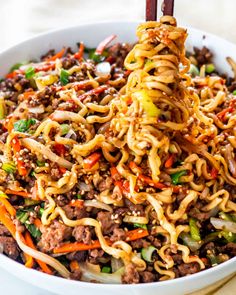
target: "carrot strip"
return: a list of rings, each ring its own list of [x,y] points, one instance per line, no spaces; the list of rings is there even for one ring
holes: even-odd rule
[[[117,36],[113,34],[114,35],[109,36],[102,41],[100,42],[95,51],[95,54],[100,55],[102,54],[104,50]]]
[[[54,61],[59,58],[60,58],[64,55],[65,51],[65,48],[62,49],[62,50],[57,53],[53,56],[46,59],[47,63],[49,61]]]
[[[25,198],[29,198],[30,196],[28,192],[22,191],[17,191],[9,189],[6,189],[5,193],[8,194],[12,195],[11,194],[20,196]]]
[[[42,223],[40,219],[37,218],[33,220],[35,221],[33,222],[35,226],[36,226],[39,230],[42,225]]]
[[[1,198],[0,196],[0,201],[5,207],[5,208],[11,216],[15,217],[16,214],[16,210],[15,209],[6,198]]]
[[[80,269],[80,267],[78,261],[74,260],[70,262],[70,268],[72,272],[76,271],[76,270]]]
[[[26,245],[35,250],[37,250],[29,233],[30,232],[26,232],[25,237],[25,239]],[[52,272],[50,268],[43,262],[37,259],[36,260],[36,261],[43,271],[44,272],[48,274],[52,274]]]
[[[142,175],[139,175],[138,178],[142,181],[150,185],[151,186],[152,186],[159,189],[167,188],[168,187],[164,184],[160,182],[155,182],[150,178],[146,176]]]
[[[21,176],[26,176],[27,174],[27,170],[26,170],[24,162],[21,160],[19,160],[19,152],[21,151],[21,147],[20,142],[17,136],[13,138],[11,142],[12,144],[13,152],[17,160],[17,165],[18,171]]]
[[[59,247],[54,249],[53,251],[55,254],[62,253],[67,253],[77,251],[83,251],[88,250],[101,248],[101,244],[100,244],[99,240],[95,240],[97,241],[93,241],[93,243],[88,245],[80,242],[71,243],[65,244]],[[137,229],[130,231],[126,232],[126,240],[127,242],[136,240],[144,237],[149,235],[148,231],[144,229]],[[111,241],[107,239],[106,241],[108,245],[112,245],[112,243]]]
[[[95,152],[89,156],[88,157],[84,159],[84,169],[90,169],[98,162],[101,157],[101,154],[97,152]]]
[[[164,166],[166,167],[164,168],[171,168],[174,162],[174,154],[171,154],[166,161]]]
[[[6,227],[13,237],[15,237],[16,230],[15,226],[10,217],[8,213],[3,205],[0,205],[0,222]]]
[[[145,229],[141,229],[140,228],[126,232],[126,239],[127,243],[128,241],[132,241],[145,237],[149,235],[148,231]]]
[[[119,180],[121,177],[116,167],[114,166],[110,168],[111,177],[115,180]]]
[[[79,199],[77,200],[74,199],[70,201],[69,205],[73,207],[82,208],[84,205],[84,201]]]
[[[99,241],[97,239],[95,242],[94,240],[92,244],[85,244],[80,242],[70,243],[65,244],[59,247],[54,249],[53,251],[55,254],[60,253],[67,253],[77,251],[82,251],[86,250],[97,249],[101,247],[101,245]]]
[[[34,262],[34,258],[28,254],[26,253],[24,253],[25,261],[26,259],[25,266],[28,268],[33,268]],[[26,241],[25,236],[26,238],[26,233],[24,238],[23,234],[20,233],[21,239],[25,245],[26,243],[27,245]]]
[[[81,41],[80,46],[78,52],[74,54],[74,58],[78,59],[79,60],[83,58],[84,50],[84,43],[82,42]]]

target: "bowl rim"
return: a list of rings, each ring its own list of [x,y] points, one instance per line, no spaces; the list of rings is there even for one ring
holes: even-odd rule
[[[71,280],[61,277],[44,273],[39,271],[35,269],[30,269],[26,267],[22,264],[10,258],[3,254],[0,254],[0,261],[4,262],[8,265],[10,264],[15,267],[20,271],[27,272],[31,274],[33,271],[35,276],[38,276],[38,278],[43,278],[51,281],[56,283],[60,281],[66,284],[75,285],[73,286],[79,285],[82,287],[92,287],[96,286],[96,288],[104,288],[104,287],[108,289],[113,288],[118,286],[124,289],[128,289],[133,288],[134,284],[114,284],[94,283],[83,281]],[[157,285],[161,287],[169,286],[174,283],[183,284],[186,282],[190,283],[195,281],[196,279],[200,279],[209,274],[213,275],[219,272],[223,272],[227,267],[235,265],[235,269],[232,274],[236,272],[236,256],[227,261],[220,264],[216,266],[186,276],[168,280],[147,283],[143,283],[135,284],[136,287],[141,288],[152,287]],[[3,269],[11,273],[11,275],[18,276],[16,274],[2,266],[2,262],[0,266]],[[224,276],[227,277],[228,275]]]
[[[34,269],[27,268],[22,264],[10,258],[5,255],[0,253],[0,262],[4,262],[4,266],[10,264],[10,265],[16,267],[19,271],[28,272],[29,274],[33,272],[37,276],[51,281],[56,283],[60,281],[64,283],[76,286],[80,285],[82,287],[93,287],[107,289],[111,289],[118,286],[124,290],[132,288],[135,286],[137,288],[144,288],[156,286],[169,286],[174,283],[178,284],[187,282],[189,283],[195,281],[195,279],[200,279],[209,274],[213,275],[217,273],[223,271],[231,266],[235,265],[235,270],[233,270],[232,275],[236,270],[236,256],[218,265],[187,276],[177,278],[164,281],[153,282],[149,283],[129,284],[114,284],[94,283],[82,281],[70,280],[60,277],[53,275],[49,275]],[[137,20],[105,20],[93,22],[85,22],[71,26],[62,27],[57,29],[48,30],[45,32],[40,33],[33,36],[29,37],[18,43],[3,49],[0,53],[0,58],[1,60],[1,55],[8,54],[8,50],[9,51],[16,49],[20,46],[28,45],[26,44],[35,41],[35,40],[47,37],[49,35],[70,31],[79,28],[94,26],[99,25],[106,25],[113,24],[111,25],[126,24],[130,24],[137,25],[145,20],[139,19]],[[180,27],[186,28],[187,32],[195,32],[203,36],[213,38],[218,41],[224,42],[226,47],[227,45],[234,46],[236,50],[236,44],[228,40],[214,34],[200,30],[185,24],[180,23]],[[0,263],[0,267],[8,272],[12,275],[17,276],[17,274],[15,274],[10,270],[9,270]]]

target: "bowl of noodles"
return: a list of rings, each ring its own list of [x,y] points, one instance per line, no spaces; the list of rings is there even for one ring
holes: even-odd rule
[[[159,22],[136,23],[128,22],[88,24],[44,34],[24,42],[0,54],[0,122],[1,126],[0,147],[0,266],[11,273],[35,285],[59,294],[77,294],[79,287],[91,295],[93,291],[101,294],[130,292],[134,294],[162,294],[185,294],[198,290],[235,272],[236,226],[236,194],[235,125],[236,83],[232,73],[236,73],[235,58],[236,46],[217,37],[195,30],[178,27],[173,17],[162,17]]]

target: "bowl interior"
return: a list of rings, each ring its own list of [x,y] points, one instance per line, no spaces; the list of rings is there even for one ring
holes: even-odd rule
[[[46,288],[59,294],[77,294],[78,290],[76,286],[80,286],[88,290],[87,295],[97,292],[97,294],[108,294],[112,291],[115,294],[122,294],[125,289],[133,294],[144,294],[146,289],[149,295],[156,294],[162,294],[163,290],[166,295],[189,293],[208,285],[236,271],[236,257],[227,262],[219,266],[197,274],[182,278],[166,282],[156,283],[134,286],[115,286],[111,287],[103,285],[90,284],[66,280],[48,276],[38,272],[29,270],[0,254],[0,266],[21,278],[30,282],[38,286]],[[105,22],[107,23],[86,24],[57,31],[46,33],[33,38],[0,53],[0,77],[3,77],[9,70],[12,65],[18,62],[38,59],[43,54],[51,49],[59,50],[64,46],[69,46],[76,50],[76,43],[82,41],[89,47],[96,47],[99,42],[109,35],[115,33],[118,37],[116,41],[121,42],[136,42],[135,29],[140,22]],[[223,73],[232,74],[230,68],[225,59],[228,55],[236,60],[236,45],[233,44],[218,37],[192,28],[188,28],[189,37],[186,44],[187,50],[191,51],[194,46],[200,47],[206,46],[214,53],[214,61],[218,70]]]

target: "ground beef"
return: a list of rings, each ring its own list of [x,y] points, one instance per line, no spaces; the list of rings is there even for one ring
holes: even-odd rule
[[[160,247],[161,249],[162,245],[161,241],[157,238],[151,235],[147,237],[147,240],[150,241],[153,246],[159,249]]]
[[[84,262],[86,259],[87,255],[87,251],[76,251],[78,252],[73,252],[66,255],[66,258],[71,261],[75,260],[79,262]]]
[[[100,211],[97,216],[97,220],[101,223],[102,230],[104,235],[111,234],[114,230],[114,229],[119,227],[119,226],[120,221],[116,219],[119,222],[118,224],[113,220],[111,219],[111,215],[113,215],[109,212],[106,212]]]
[[[66,197],[68,196],[62,195],[57,195],[57,198],[56,196],[55,200],[58,206],[62,207],[68,205],[68,203],[71,201]]]
[[[111,241],[113,242],[121,240],[125,240],[126,236],[126,234],[124,230],[120,228],[115,228],[111,237],[110,238]]]
[[[86,208],[84,207],[80,208],[76,207],[73,207],[69,205],[67,205],[62,208],[65,212],[66,216],[70,219],[80,219],[86,217],[87,217],[88,213],[87,215]]]
[[[211,216],[211,212],[203,212],[199,210],[200,209],[194,207],[194,208],[191,209],[188,214],[190,215],[188,216],[198,219],[200,221],[204,221],[210,218]]]
[[[139,283],[140,277],[138,272],[135,267],[131,262],[130,264],[126,265],[125,270],[125,272],[123,276],[122,277],[122,283],[127,284],[135,284]]]
[[[113,181],[111,177],[107,177],[101,181],[98,185],[98,189],[100,192],[104,192],[103,191],[111,188]]]
[[[205,46],[200,49],[196,47],[194,47],[194,51],[195,55],[194,55],[198,63],[199,68],[200,67],[204,64],[206,64],[211,63],[213,55],[210,50],[206,47]]]
[[[5,226],[0,224],[0,236],[11,236],[10,232],[8,230]]]
[[[3,141],[1,142],[6,143],[7,135],[8,137],[8,132],[5,132],[1,134],[0,137],[0,141]]]
[[[76,65],[77,62],[76,59],[71,57],[71,58],[66,57],[64,58],[63,59],[62,64],[62,68],[67,69],[69,69],[75,65]]]
[[[181,276],[185,276],[191,274],[193,274],[201,270],[200,269],[200,268],[198,263],[185,263],[178,265],[178,267],[177,267]]]
[[[231,242],[227,244],[226,245],[221,247],[221,251],[220,252],[228,254],[232,257],[236,256],[236,244]]]
[[[144,271],[139,273],[140,277],[140,281],[143,283],[145,283],[154,282],[155,280],[155,274],[151,272],[147,271]]]
[[[136,249],[145,248],[149,246],[150,246],[150,242],[149,242],[144,239],[138,239],[136,240],[131,242],[131,245],[133,249]]]
[[[55,248],[59,246],[63,241],[68,239],[70,238],[72,233],[72,229],[62,224],[56,220],[55,220],[49,225],[51,226],[42,226],[41,229],[42,233],[38,246],[42,252],[50,252]]]
[[[89,250],[89,255],[88,259],[90,263],[94,264],[98,264],[100,261],[100,257],[101,259],[104,255],[104,251],[101,249],[92,249],[94,250]]]
[[[127,199],[125,199],[125,204],[129,209],[131,213],[134,212],[139,214],[139,216],[144,216],[145,212],[144,211],[144,206],[140,204],[136,205],[132,203],[132,202]]]
[[[72,236],[75,237],[76,241],[85,243],[86,244],[91,244],[91,234],[90,230],[88,226],[84,226],[80,225],[82,226],[77,226],[73,229]]]
[[[0,236],[0,248],[2,248],[4,253],[11,258],[15,260],[16,260],[19,255],[19,251],[17,247],[17,245],[15,241],[12,237]]]
[[[61,173],[57,165],[53,165],[51,169],[51,173],[50,174],[53,181],[56,181],[60,179],[61,177]]]
[[[115,44],[108,49],[109,55],[114,58],[115,61],[116,59],[116,67],[123,67],[124,61],[125,58],[129,51],[132,49],[133,45],[125,43],[118,43],[116,44]]]
[[[176,264],[181,264],[183,262],[182,257],[182,255],[178,253],[173,255],[172,254],[172,258]]]
[[[70,275],[70,279],[75,280],[81,280],[82,274],[81,270],[79,269],[75,269],[77,270],[72,271]]]

